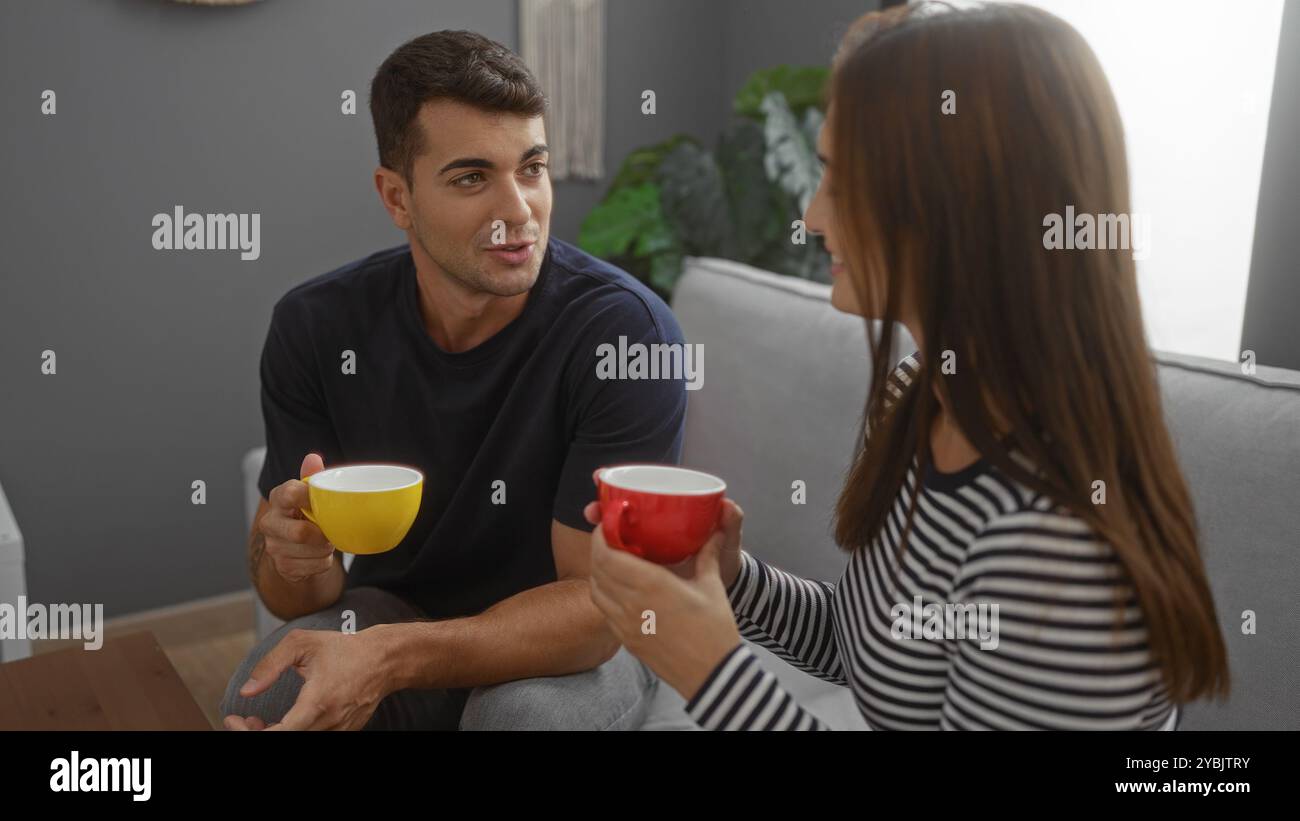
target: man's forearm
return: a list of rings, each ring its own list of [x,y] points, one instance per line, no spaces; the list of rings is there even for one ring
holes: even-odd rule
[[[257,532],[250,540],[248,553],[250,576],[262,601],[270,612],[278,618],[287,621],[318,611],[335,603],[342,594],[346,579],[346,574],[337,555],[329,572],[296,583],[288,581],[277,572],[270,557],[265,554],[265,536]]]
[[[620,646],[591,600],[587,579],[562,580],[523,591],[476,616],[442,621],[407,622],[375,626],[375,639],[383,643],[393,690],[473,687],[531,677],[563,675],[592,669],[612,657]]]

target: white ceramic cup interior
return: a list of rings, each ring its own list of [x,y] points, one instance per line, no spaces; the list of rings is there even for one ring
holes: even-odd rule
[[[602,481],[612,486],[631,491],[669,495],[705,495],[725,491],[726,483],[714,475],[680,467],[657,465],[628,465],[603,469],[600,477]]]
[[[305,480],[309,484],[322,489],[347,492],[371,492],[396,490],[412,486],[422,480],[423,474],[416,469],[395,465],[373,464],[365,464],[328,468],[312,475]]]

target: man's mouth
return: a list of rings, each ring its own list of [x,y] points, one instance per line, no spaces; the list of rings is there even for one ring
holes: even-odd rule
[[[535,244],[535,240],[515,243],[506,243],[490,246],[485,250],[496,259],[508,265],[518,265],[527,261],[532,255]]]

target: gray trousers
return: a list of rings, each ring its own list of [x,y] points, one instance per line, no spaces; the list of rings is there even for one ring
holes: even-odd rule
[[[468,689],[397,691],[381,701],[365,729],[520,730],[602,730],[637,729],[644,722],[659,679],[622,647],[612,659],[592,670],[564,676],[532,678]],[[403,622],[426,618],[420,610],[402,598],[375,587],[349,588],[333,606],[288,622],[259,642],[230,679],[220,706],[221,715],[257,716],[268,724],[280,721],[293,705],[304,681],[294,668],[287,669],[271,687],[253,697],[242,697],[238,692],[259,660],[292,629],[341,630],[343,610],[354,611],[356,631],[378,624]]]

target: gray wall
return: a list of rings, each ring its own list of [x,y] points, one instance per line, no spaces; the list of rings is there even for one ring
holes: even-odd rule
[[[1241,346],[1241,350],[1255,350],[1258,364],[1300,370],[1300,327],[1296,315],[1300,308],[1300,0],[1287,0],[1284,10],[1262,173]]]
[[[841,36],[853,20],[880,5],[876,0],[727,0],[728,12],[727,27],[724,32],[724,83],[727,104],[752,72],[780,63],[803,65],[827,65]]]
[[[30,598],[47,602],[102,602],[109,617],[245,587],[240,458],[262,440],[257,362],[273,302],[293,284],[403,239],[378,204],[370,180],[376,157],[365,102],[369,79],[382,59],[403,40],[439,28],[471,28],[515,48],[517,19],[514,0],[274,0],[238,8],[189,7],[156,0],[54,0],[0,5],[0,97],[7,110],[0,151],[4,195],[0,213],[0,440],[0,480],[26,538]],[[825,62],[839,25],[873,3],[692,2],[685,0],[610,0],[607,22],[607,164],[611,173],[628,150],[684,130],[711,142],[726,121],[731,96],[751,69],[783,62]],[[236,251],[153,251],[151,217],[178,204],[193,212],[259,212],[262,220],[261,259],[241,262]],[[557,184],[553,234],[572,240],[585,213],[604,191],[604,182]],[[339,114],[340,91],[354,88],[360,97],[357,117]],[[659,113],[652,119],[639,114],[640,91],[655,88]],[[40,115],[42,90],[57,92],[57,115]],[[41,351],[57,352],[57,375],[40,374]],[[189,503],[194,479],[207,482],[207,505]]]

